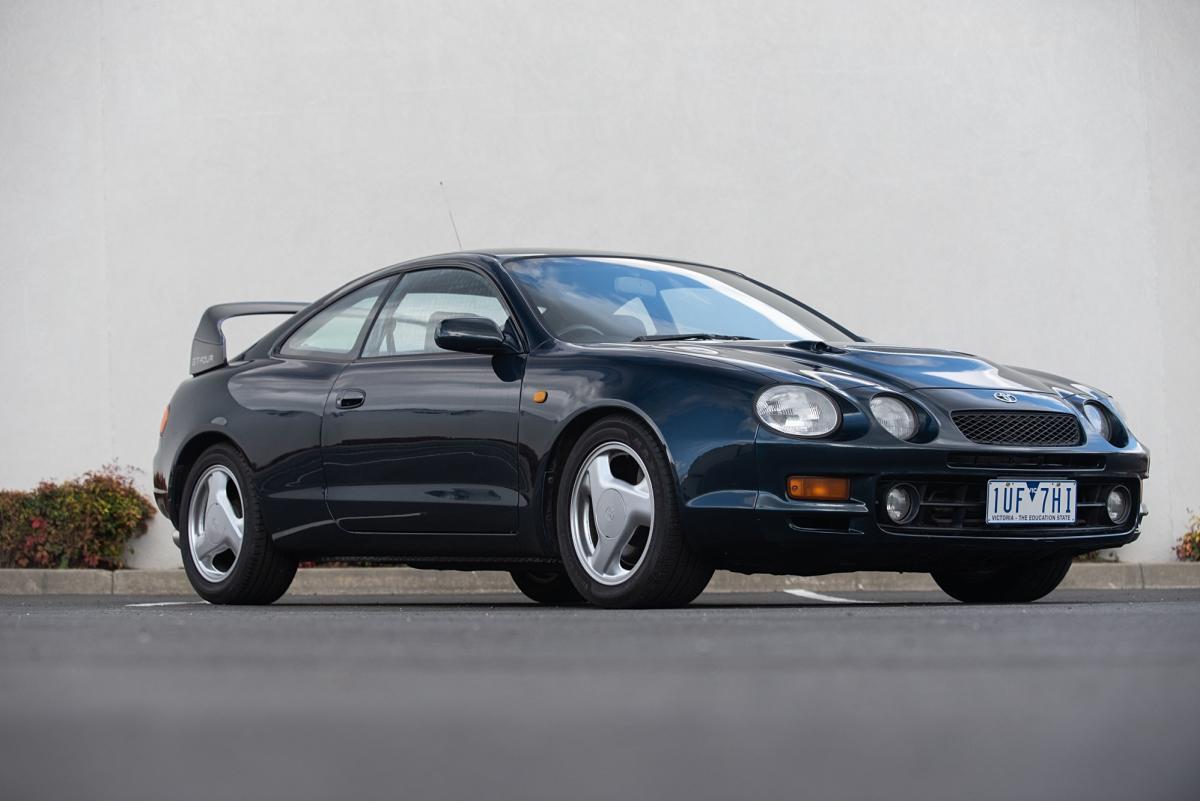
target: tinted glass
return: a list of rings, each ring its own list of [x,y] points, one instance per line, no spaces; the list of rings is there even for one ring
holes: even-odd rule
[[[307,321],[291,335],[280,350],[281,354],[287,356],[342,356],[350,354],[354,349],[360,334],[376,303],[390,279],[381,279],[335,301]]]
[[[493,320],[502,331],[509,321],[509,314],[491,281],[469,270],[448,268],[421,270],[405,274],[386,302],[373,326],[363,350],[363,357],[374,357],[421,353],[443,352],[434,341],[437,326],[442,320],[460,317],[483,317]]]
[[[610,257],[540,257],[509,262],[508,267],[532,306],[536,308],[547,328],[558,338],[572,342],[629,342],[639,337],[701,333],[754,339],[848,341],[854,336],[792,300],[737,275],[714,268]]]

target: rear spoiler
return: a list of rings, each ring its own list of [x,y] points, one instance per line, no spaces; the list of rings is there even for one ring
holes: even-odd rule
[[[197,375],[227,364],[226,343],[221,327],[223,321],[235,317],[266,314],[293,314],[305,308],[309,304],[303,303],[277,302],[246,302],[221,304],[209,307],[202,315],[193,340],[191,352],[190,371],[191,375]]]

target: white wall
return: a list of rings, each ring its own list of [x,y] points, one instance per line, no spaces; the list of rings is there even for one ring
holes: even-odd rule
[[[113,459],[149,468],[162,406],[185,373],[190,338],[201,309],[217,301],[310,298],[358,274],[406,258],[455,248],[440,185],[443,181],[466,246],[578,246],[649,252],[733,265],[792,291],[873,340],[958,348],[1066,374],[1116,393],[1154,453],[1146,533],[1122,558],[1164,561],[1191,508],[1200,509],[1200,430],[1189,414],[1200,391],[1200,277],[1200,4],[1193,2],[714,2],[689,5],[649,2],[168,2],[6,0],[0,9],[0,333],[5,391],[0,426],[0,487],[29,487],[41,478],[69,476]],[[164,524],[136,547],[135,564],[178,564]]]

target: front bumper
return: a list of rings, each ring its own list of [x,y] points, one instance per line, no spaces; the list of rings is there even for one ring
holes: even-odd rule
[[[1141,483],[1148,471],[1148,455],[1138,446],[1107,452],[1080,447],[1060,449],[958,448],[902,445],[877,447],[832,443],[806,443],[770,438],[755,445],[759,487],[756,491],[712,492],[686,501],[683,522],[690,536],[723,567],[748,571],[808,575],[851,570],[887,570],[926,571],[987,561],[1089,551],[1119,547],[1136,539],[1143,515]],[[1080,501],[1076,523],[1023,527],[987,525],[982,519],[983,491],[989,479],[1072,480],[1079,483]],[[850,500],[842,502],[794,501],[785,495],[788,475],[838,476],[850,479]],[[910,525],[892,525],[884,513],[883,497],[893,483],[917,484],[930,507]],[[1099,502],[1116,483],[1128,488],[1137,512],[1121,525],[1110,524]]]

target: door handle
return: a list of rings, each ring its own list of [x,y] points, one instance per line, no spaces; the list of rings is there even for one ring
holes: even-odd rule
[[[336,408],[345,410],[357,408],[363,405],[365,401],[365,392],[358,389],[347,389],[339,391],[335,399],[335,404]]]

